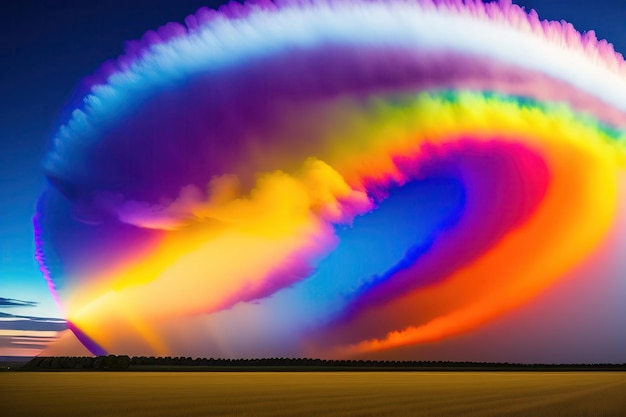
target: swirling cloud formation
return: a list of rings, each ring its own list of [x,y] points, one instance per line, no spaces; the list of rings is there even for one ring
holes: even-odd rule
[[[58,130],[43,166],[50,185],[41,196],[34,221],[38,262],[76,337],[94,353],[218,356],[302,356],[351,357],[468,334],[529,302],[583,264],[615,230],[625,182],[626,62],[610,45],[561,22],[546,22],[507,1],[488,3],[455,0],[262,2],[232,3],[217,11],[201,9],[182,24],[170,23],[127,45],[126,55],[101,66],[81,104]]]

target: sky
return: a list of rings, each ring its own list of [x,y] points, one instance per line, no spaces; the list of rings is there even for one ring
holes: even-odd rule
[[[35,202],[45,183],[41,168],[41,163],[47,144],[66,105],[71,99],[82,78],[92,73],[105,61],[122,54],[125,41],[139,38],[148,29],[157,27],[169,21],[179,20],[203,6],[214,4],[203,1],[135,1],[130,3],[122,1],[30,1],[4,3],[0,11],[0,52],[3,65],[0,71],[0,216],[0,295],[3,299],[27,301],[26,306],[13,306],[10,301],[0,301],[0,311],[9,314],[58,319],[60,315],[33,257],[34,251],[32,218],[35,208]],[[41,343],[31,349],[17,350],[8,346],[7,335],[12,334],[11,329],[1,329],[0,353],[32,355],[40,351]],[[51,325],[46,322],[35,325],[45,331],[58,331],[58,324]]]
[[[220,2],[140,0],[131,2],[119,1],[29,1],[11,2],[0,10],[0,61],[4,63],[0,68],[0,356],[30,356],[39,354],[66,326],[33,257],[34,250],[32,216],[35,210],[35,201],[45,186],[41,165],[50,138],[55,132],[59,121],[67,117],[67,104],[76,100],[73,91],[80,87],[81,79],[95,71],[101,63],[122,53],[125,40],[139,39],[146,30],[155,28],[169,21],[180,21],[203,6],[216,7]],[[570,21],[580,31],[595,30],[599,38],[605,38],[614,44],[617,51],[626,52],[626,11],[621,0],[594,2],[585,1],[527,0],[514,2],[537,10],[541,18]],[[565,321],[583,323],[587,329],[594,329],[609,313],[581,306],[579,317],[549,317],[537,312],[537,327],[531,331],[537,338],[548,337],[553,328]],[[493,337],[507,327],[516,328],[525,326],[530,319],[515,312],[504,321],[497,321],[463,341],[479,350],[480,340]],[[437,346],[431,345],[418,349],[403,348],[395,352],[397,358],[410,359],[424,357],[444,359],[456,349],[454,342]],[[591,348],[598,352],[594,360],[601,361],[619,358],[619,352],[603,346],[605,339],[599,337],[585,337]],[[580,326],[561,326],[563,344],[581,342]],[[502,342],[499,351],[514,352],[519,346],[514,335]],[[549,313],[550,295],[536,301],[535,311]],[[604,293],[589,293],[588,305],[601,306]],[[476,360],[507,360],[511,356],[491,354],[485,356],[475,355]],[[531,350],[530,357],[539,362],[544,358],[542,349]],[[563,360],[572,362],[589,358],[572,354]],[[576,292],[572,287],[562,288],[563,292],[571,291],[572,297],[580,293],[581,285]]]

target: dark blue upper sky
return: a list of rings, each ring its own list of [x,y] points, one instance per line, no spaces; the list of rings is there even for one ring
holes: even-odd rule
[[[101,63],[122,53],[124,41],[139,38],[144,32],[170,21],[181,21],[202,6],[214,7],[223,2],[216,0],[106,0],[19,0],[3,2],[0,14],[0,297],[37,302],[37,307],[29,303],[10,306],[11,313],[27,316],[58,316],[33,257],[32,216],[36,199],[44,184],[40,163],[47,143],[81,79],[95,70]],[[595,30],[599,37],[608,39],[620,51],[626,54],[626,5],[623,0],[515,0],[517,4],[536,9],[542,18],[570,21],[580,31]],[[8,312],[7,306],[0,302],[0,312]]]

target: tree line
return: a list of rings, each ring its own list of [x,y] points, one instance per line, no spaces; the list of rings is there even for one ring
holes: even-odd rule
[[[56,370],[91,369],[92,370],[125,370],[129,369],[131,358],[126,355],[107,355],[109,356],[85,357],[36,357],[31,360],[21,367],[21,369]]]
[[[35,357],[21,368],[27,370],[149,370],[150,367],[171,369],[176,367],[217,369],[274,368],[328,370],[339,369],[369,370],[384,369],[407,370],[449,369],[460,370],[598,370],[626,370],[626,364],[527,364],[505,363],[472,362],[432,361],[360,360],[331,360],[307,358],[266,358],[244,359],[212,358],[168,357],[141,356],[132,358],[126,355],[110,355],[94,357]]]

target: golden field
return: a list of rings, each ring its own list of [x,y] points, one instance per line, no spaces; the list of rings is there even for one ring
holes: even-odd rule
[[[559,416],[626,417],[626,373],[622,372],[2,372],[0,376],[0,415],[10,417],[55,417],[86,417],[263,416],[438,416],[518,416],[547,417]]]

